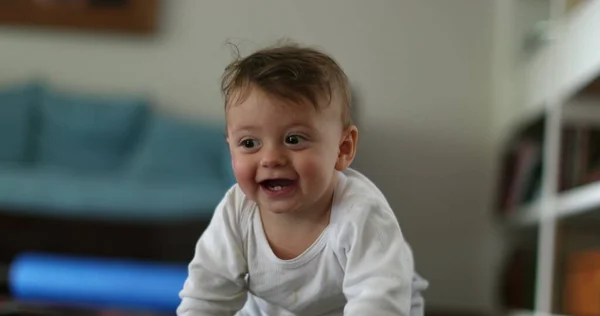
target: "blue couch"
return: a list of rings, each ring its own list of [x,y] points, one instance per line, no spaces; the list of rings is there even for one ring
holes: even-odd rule
[[[0,88],[0,212],[11,212],[28,215],[41,215],[46,217],[96,219],[113,221],[150,221],[210,219],[215,207],[227,189],[234,183],[227,146],[223,134],[223,125],[200,123],[157,113],[146,98],[125,96],[102,96],[66,93],[39,83],[31,83]]]

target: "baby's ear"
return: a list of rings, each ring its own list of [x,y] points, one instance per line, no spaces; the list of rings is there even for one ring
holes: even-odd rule
[[[335,167],[335,170],[342,171],[349,167],[354,159],[356,152],[358,136],[358,131],[356,126],[352,125],[343,131],[342,136],[338,150],[338,155]]]
[[[233,158],[232,154],[230,150],[230,141],[228,136],[226,134],[225,136],[225,140],[227,144],[227,150],[231,163],[231,170],[235,171],[235,162]]]

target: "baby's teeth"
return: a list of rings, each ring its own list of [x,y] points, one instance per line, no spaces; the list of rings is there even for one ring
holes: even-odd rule
[[[271,190],[277,191],[282,189],[282,187],[280,186],[275,186],[271,188],[273,189]]]

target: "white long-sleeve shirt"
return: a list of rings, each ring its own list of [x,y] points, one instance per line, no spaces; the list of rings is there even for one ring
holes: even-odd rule
[[[182,301],[177,311],[178,316],[218,316],[222,315],[253,316],[328,315],[362,316],[367,315],[391,315],[410,316],[423,315],[423,301],[419,291],[426,289],[427,284],[415,274],[412,253],[402,234],[395,216],[380,190],[369,180],[358,172],[350,169],[339,174],[339,180],[334,194],[329,225],[305,252],[292,260],[280,260],[272,251],[265,236],[257,205],[246,197],[236,184],[230,189],[216,209],[210,224],[197,243],[195,255],[189,266],[189,275],[180,294]]]

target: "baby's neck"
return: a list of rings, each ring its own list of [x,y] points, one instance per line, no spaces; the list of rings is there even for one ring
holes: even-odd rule
[[[296,212],[289,214],[275,214],[271,212],[261,212],[261,216],[264,233],[274,254],[281,259],[286,260],[295,258],[300,255],[313,244],[327,227],[330,221],[332,194],[330,198],[320,205],[304,211]]]
[[[302,218],[277,215],[273,216],[268,216],[262,218],[264,233],[273,253],[279,258],[285,260],[293,259],[299,256],[307,250],[319,237],[329,224],[330,212],[330,208],[313,217],[306,217]]]

